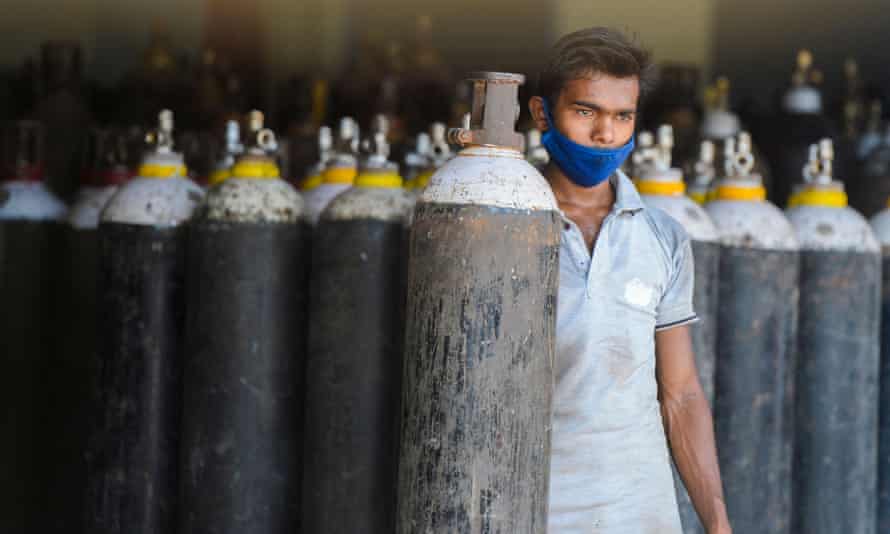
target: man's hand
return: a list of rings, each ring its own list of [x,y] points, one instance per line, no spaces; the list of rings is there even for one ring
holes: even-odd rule
[[[688,326],[680,326],[655,333],[656,356],[656,372],[659,388],[659,398],[667,436],[673,458],[702,523],[707,529],[708,534],[731,534],[723,493],[715,444],[711,411],[699,381]]]

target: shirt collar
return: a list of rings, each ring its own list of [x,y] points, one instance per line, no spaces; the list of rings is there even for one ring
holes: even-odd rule
[[[617,213],[629,213],[633,214],[646,208],[632,181],[621,170],[617,170],[609,179],[615,191],[615,200],[613,206],[613,210]],[[561,209],[557,209],[564,223],[568,224],[572,222]]]
[[[621,170],[618,170],[609,178],[615,190],[615,201],[612,209],[618,213],[634,213],[641,210],[645,207],[642,200],[633,183]]]

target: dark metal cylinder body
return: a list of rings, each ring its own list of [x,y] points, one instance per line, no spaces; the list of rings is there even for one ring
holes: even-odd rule
[[[713,404],[717,339],[718,306],[720,254],[720,245],[716,243],[692,241],[692,248],[694,259],[694,269],[695,285],[693,295],[693,306],[700,320],[690,327],[693,347],[700,381],[709,402]]]
[[[801,252],[799,363],[797,378],[795,463],[794,468],[794,532],[813,534],[852,532],[867,534],[874,533],[876,511],[878,414],[877,408],[879,369],[879,328],[881,268],[878,254],[874,253],[806,250]]]
[[[881,326],[879,406],[879,455],[878,478],[877,526],[877,533],[890,532],[890,248],[884,244],[882,255]]]
[[[398,461],[399,411],[404,331],[404,265],[406,254],[406,231],[402,222],[366,219],[328,220],[323,216],[315,230],[310,289],[312,326],[309,338],[307,370],[303,502],[303,528],[305,532],[391,534],[395,529],[396,485]]]
[[[202,217],[192,223],[189,236],[188,303],[184,384],[182,462],[182,513],[179,533],[287,534],[299,532],[302,409],[305,330],[305,286],[308,263],[308,225],[301,223],[212,221]]]
[[[693,306],[700,320],[690,327],[693,348],[700,381],[709,402],[713,407],[715,367],[717,343],[717,330],[720,245],[714,242],[692,241],[695,286],[693,296]],[[678,473],[675,468],[675,483],[678,488],[678,503],[684,534],[704,534],[704,528],[701,524],[697,513]]]
[[[22,220],[0,221],[0,231],[3,235],[0,270],[0,350],[3,358],[2,387],[3,413],[0,437],[0,474],[3,511],[0,515],[0,532],[45,532],[53,522],[46,512],[46,490],[53,484],[52,455],[55,441],[60,436],[51,423],[56,420],[53,411],[53,395],[51,380],[55,375],[56,345],[59,323],[67,318],[58,315],[58,262],[64,226],[58,222]]]
[[[60,325],[63,332],[60,341],[52,381],[54,425],[58,433],[52,444],[55,482],[47,488],[54,531],[75,534],[82,532],[87,483],[86,452],[91,421],[90,414],[99,401],[96,395],[99,373],[99,360],[97,350],[97,319],[100,313],[97,309],[98,249],[98,230],[69,227],[65,231],[63,282],[61,311],[65,318]]]
[[[419,204],[411,230],[399,478],[398,533],[435,532],[513,534],[545,532],[548,502],[550,414],[555,350],[555,319],[560,235],[555,212],[434,203]]]
[[[719,458],[729,516],[735,531],[742,532],[784,533],[789,532],[791,508],[791,459],[793,424],[795,345],[797,327],[799,254],[795,251],[767,250],[722,245],[720,255],[720,264],[717,361],[715,375],[715,428]]]
[[[104,222],[99,227],[99,329],[101,336],[98,348],[101,365],[97,419],[89,447],[89,475],[87,533],[166,534],[175,531],[178,496],[179,427],[181,407],[184,310],[185,229]]]

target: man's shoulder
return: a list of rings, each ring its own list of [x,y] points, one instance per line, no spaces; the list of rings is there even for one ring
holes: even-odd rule
[[[647,206],[642,213],[655,238],[664,249],[669,256],[673,256],[675,251],[679,248],[683,246],[689,241],[689,237],[682,225],[664,211],[654,206]]]

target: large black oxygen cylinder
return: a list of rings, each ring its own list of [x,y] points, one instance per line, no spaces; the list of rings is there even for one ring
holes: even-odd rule
[[[110,130],[94,130],[91,134],[91,163],[85,170],[82,184],[69,213],[64,252],[64,302],[60,308],[66,318],[61,325],[64,332],[57,356],[52,385],[55,425],[59,435],[52,442],[53,451],[52,458],[55,481],[48,489],[48,496],[53,504],[51,515],[55,531],[71,534],[82,532],[86,482],[86,450],[91,408],[99,400],[94,396],[98,386],[99,364],[97,347],[98,331],[97,320],[101,311],[97,309],[98,247],[98,228],[101,211],[120,185],[130,178],[132,173],[115,153],[114,145],[123,139]]]
[[[46,490],[53,485],[52,446],[57,434],[51,423],[54,419],[50,382],[54,374],[59,324],[67,318],[58,313],[59,270],[66,206],[44,185],[42,162],[42,126],[37,122],[24,121],[4,125],[1,133],[3,142],[0,193],[0,315],[0,342],[3,367],[0,396],[3,406],[3,424],[0,428],[0,471],[2,512],[0,516],[0,532],[44,532],[52,524],[47,512]]]
[[[796,397],[793,532],[824,534],[842,532],[875,533],[878,465],[878,424],[881,264],[878,244],[868,223],[859,213],[847,207],[842,183],[810,184],[800,196],[801,204],[789,211],[788,216],[797,233],[801,248],[800,281],[800,300]]]
[[[855,191],[850,191],[852,205],[866,216],[871,216],[876,214],[887,207],[887,199],[890,194],[890,132],[889,130],[881,140],[862,161],[859,178],[860,182]]]
[[[750,175],[750,164],[746,170],[717,184],[715,200],[705,206],[717,227],[721,244],[720,257],[714,411],[716,441],[729,518],[734,530],[740,532],[765,532],[781,534],[790,532],[793,413],[793,386],[798,296],[798,250],[793,230],[779,209],[765,200],[765,193],[758,178]]]
[[[690,237],[694,261],[694,279],[693,306],[700,320],[689,327],[698,375],[709,404],[713,405],[718,303],[719,261],[720,248],[716,228],[705,210],[691,199],[683,194],[685,189],[681,170],[668,168],[641,173],[636,185],[647,205],[660,209],[679,222]],[[685,534],[704,533],[704,528],[676,468],[675,482],[681,521]],[[664,166],[670,166],[669,160]]]
[[[779,111],[771,127],[764,132],[762,145],[766,157],[769,161],[773,176],[768,193],[769,200],[778,206],[786,207],[792,192],[792,184],[796,182],[801,174],[801,170],[807,164],[809,146],[823,138],[836,138],[838,133],[835,125],[824,113],[821,93],[817,87],[810,84],[812,76],[812,54],[806,50],[802,50],[798,53],[796,70],[792,77],[792,84],[783,95]],[[834,163],[837,168],[843,168],[849,163],[840,159]]]
[[[515,74],[481,73],[474,77],[475,95],[470,130],[453,131],[452,139],[468,147],[435,173],[417,205],[410,240],[399,472],[397,533],[434,532],[509,534],[544,533],[547,527],[551,410],[560,229],[555,201],[546,181],[520,154],[521,137],[513,131],[518,86],[525,78]]]
[[[305,304],[309,229],[302,200],[294,188],[277,177],[277,167],[255,146],[232,168],[232,177],[211,188],[191,227],[189,241],[188,284],[181,468],[182,508],[179,533],[295,534],[302,531],[299,526],[301,472],[303,375],[306,325]],[[257,129],[271,144],[271,131]]]
[[[310,285],[312,328],[310,332],[307,371],[303,498],[303,528],[305,532],[391,534],[395,529],[396,484],[398,460],[400,390],[404,333],[404,293],[407,229],[416,199],[402,188],[402,179],[383,153],[367,156],[353,188],[337,196],[324,210],[315,229]],[[386,148],[384,132],[376,132],[376,148]]]
[[[178,507],[178,470],[182,392],[183,338],[185,307],[186,225],[203,196],[201,188],[186,178],[181,155],[171,151],[172,116],[162,113],[162,129],[157,135],[159,147],[145,158],[137,177],[121,188],[111,199],[101,215],[99,234],[98,322],[100,370],[98,398],[88,450],[87,534],[164,534],[175,532]]]
[[[877,524],[877,533],[890,532],[890,206],[872,217],[870,223],[882,252],[881,328],[880,358],[878,460]]]

